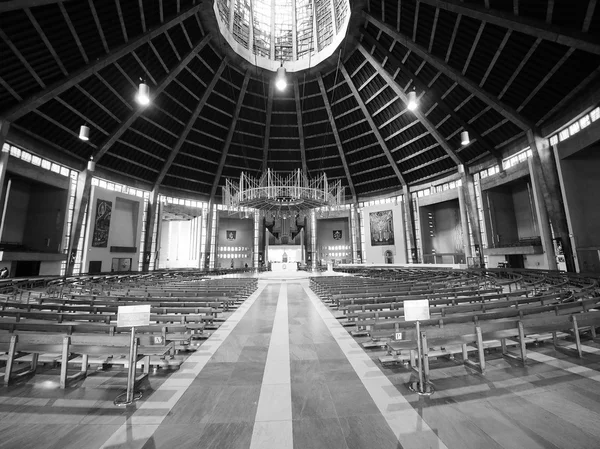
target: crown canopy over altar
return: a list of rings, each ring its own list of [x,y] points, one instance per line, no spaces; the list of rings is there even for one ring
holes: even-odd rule
[[[324,173],[318,177],[310,180],[299,169],[285,176],[269,169],[258,179],[241,172],[239,183],[228,179],[223,189],[223,203],[231,209],[248,208],[254,209],[263,216],[269,215],[275,217],[297,217],[305,214],[312,209],[325,206],[336,207],[344,203],[345,193],[340,180],[330,183]]]

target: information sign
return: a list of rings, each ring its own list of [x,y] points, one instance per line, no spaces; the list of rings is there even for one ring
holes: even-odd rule
[[[145,326],[150,324],[150,315],[151,305],[122,306],[118,306],[117,325],[119,327],[128,327]]]
[[[430,319],[429,308],[429,302],[428,298],[423,300],[404,300],[404,311],[405,321],[419,321],[426,320]]]

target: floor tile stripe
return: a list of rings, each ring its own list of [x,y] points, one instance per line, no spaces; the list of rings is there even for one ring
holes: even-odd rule
[[[273,447],[279,449],[293,449],[293,443],[291,384],[289,336],[287,286],[285,282],[281,284],[269,346],[253,432],[250,449],[261,449]]]
[[[153,392],[153,397],[167,391],[170,395],[168,402],[159,403],[148,401],[143,402],[126,423],[120,426],[99,449],[112,449],[117,447],[142,448],[154,434],[164,419],[183,395],[196,377],[225,340],[232,332],[262,292],[267,284],[259,283],[256,291],[247,298],[217,330],[213,332],[197,351],[190,355],[177,372],[173,373],[157,390]],[[148,416],[148,410],[154,410],[153,416]]]
[[[315,294],[308,287],[304,287],[305,292],[350,363],[375,403],[402,447],[425,447],[443,449],[448,449],[442,441],[372,360],[349,334]]]

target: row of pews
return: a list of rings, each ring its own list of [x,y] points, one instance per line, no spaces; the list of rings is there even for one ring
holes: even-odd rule
[[[257,280],[253,278],[210,278],[201,272],[190,272],[141,274],[110,276],[82,276],[60,279],[47,283],[45,287],[27,290],[20,288],[0,295],[0,360],[5,365],[0,375],[4,384],[35,373],[41,363],[60,367],[60,387],[65,388],[86,375],[90,365],[127,367],[130,348],[131,329],[117,327],[118,306],[151,304],[150,324],[136,328],[137,360],[143,371],[137,379],[141,380],[149,374],[151,366],[178,368],[182,360],[174,357],[179,350],[193,350],[200,340],[208,338],[211,330],[217,329],[222,321],[257,288]]]
[[[362,268],[356,271],[354,276],[332,276],[310,279],[311,288],[334,312],[342,325],[356,338],[369,337],[361,343],[364,348],[386,351],[378,357],[382,365],[408,364],[412,368],[416,368],[415,356],[420,342],[428,371],[428,361],[436,357],[461,357],[464,364],[485,373],[485,350],[498,347],[504,356],[517,359],[524,363],[527,359],[527,344],[550,340],[557,349],[569,351],[580,357],[583,353],[581,337],[584,333],[594,340],[600,323],[600,290],[597,279],[573,274],[527,270],[448,270],[436,268],[393,269],[387,274],[380,269],[374,271],[371,278],[368,269]],[[405,302],[428,298],[430,319],[419,322],[420,328],[418,334],[415,323],[404,319]]]

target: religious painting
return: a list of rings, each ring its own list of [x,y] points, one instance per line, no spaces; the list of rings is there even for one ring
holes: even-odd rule
[[[236,240],[236,231],[234,230],[227,230],[226,232],[227,240]]]
[[[369,215],[370,222],[371,244],[373,246],[394,245],[393,216],[393,214],[391,210],[384,211],[372,212]]]
[[[333,230],[333,239],[336,240],[341,240],[342,238],[342,230]]]
[[[107,247],[108,243],[109,232],[112,209],[112,202],[104,200],[98,199],[96,205],[96,214],[92,238],[92,247]]]

